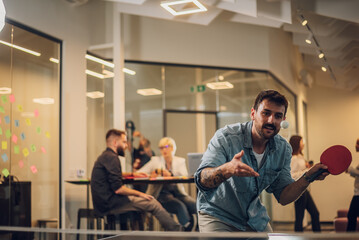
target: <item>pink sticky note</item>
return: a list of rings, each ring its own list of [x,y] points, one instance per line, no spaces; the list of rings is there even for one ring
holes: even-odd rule
[[[18,163],[20,168],[23,168],[24,167],[24,163],[21,159],[19,162],[20,163]]]
[[[10,102],[13,103],[15,102],[15,98],[13,94],[12,93],[9,97]]]
[[[37,173],[37,169],[36,166],[32,165],[30,168],[31,170],[34,174]]]
[[[46,150],[42,145],[41,150],[43,153],[46,153]]]
[[[17,143],[18,138],[14,133],[12,136],[12,141],[15,143]]]
[[[39,115],[39,112],[36,108],[34,111],[35,118],[36,117],[40,116]]]

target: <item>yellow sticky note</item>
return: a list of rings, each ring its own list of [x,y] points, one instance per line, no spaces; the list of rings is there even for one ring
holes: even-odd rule
[[[7,141],[2,141],[2,149],[5,150],[7,149]]]
[[[25,119],[26,125],[31,126],[31,119],[27,118]]]
[[[18,105],[17,108],[21,113],[23,110],[23,106],[22,105]]]
[[[45,134],[47,138],[50,138],[51,137],[49,132],[47,130]]]
[[[26,148],[25,147],[22,151],[25,158],[26,157],[29,155],[29,150]]]

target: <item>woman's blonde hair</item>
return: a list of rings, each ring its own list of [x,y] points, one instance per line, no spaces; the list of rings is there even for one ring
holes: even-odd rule
[[[159,141],[159,142],[158,146],[160,147],[167,146],[167,145],[172,147],[173,149],[172,154],[174,157],[176,150],[176,144],[174,140],[175,139],[173,139],[169,137],[165,137],[163,138]]]

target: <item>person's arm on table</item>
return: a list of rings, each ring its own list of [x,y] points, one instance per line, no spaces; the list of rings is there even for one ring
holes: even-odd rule
[[[280,196],[280,198],[279,203],[282,205],[286,205],[296,200],[306,189],[309,185],[311,183],[307,181],[306,177],[309,177],[321,168],[326,169],[328,167],[320,163],[319,163],[314,166],[304,175],[296,181],[290,184],[284,188]],[[324,180],[327,175],[329,175],[329,173],[328,172],[324,172],[317,178],[314,180]]]
[[[123,184],[120,188],[115,191],[115,193],[121,195],[134,196],[141,197],[145,199],[150,200],[154,198],[153,196],[149,195],[133,189],[129,188],[124,185]]]
[[[257,177],[260,175],[246,164],[245,164],[240,160],[244,154],[243,150],[236,154],[231,161],[220,166],[212,168],[206,168],[201,171],[200,180],[201,185],[207,188],[213,188],[218,187],[221,183],[225,181],[229,178],[233,176],[246,177]]]

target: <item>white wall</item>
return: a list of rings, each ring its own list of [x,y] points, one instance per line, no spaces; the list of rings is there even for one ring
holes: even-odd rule
[[[333,145],[344,145],[351,151],[353,158],[352,166],[356,167],[359,162],[359,153],[355,152],[355,143],[357,138],[359,138],[359,88],[353,91],[349,91],[319,87],[314,87],[308,91],[308,128],[310,158],[319,163],[321,153],[327,148]],[[311,193],[321,214],[320,217],[322,221],[331,221],[336,215],[336,210],[349,208],[350,202],[353,195],[354,179],[345,173],[337,176],[329,175],[325,181],[313,183]]]

